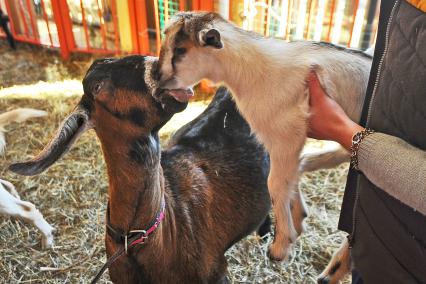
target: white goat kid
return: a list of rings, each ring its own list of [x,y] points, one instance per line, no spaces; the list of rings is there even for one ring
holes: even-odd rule
[[[270,153],[271,165],[268,181],[269,190],[273,203],[273,208],[276,219],[275,238],[269,250],[269,254],[272,259],[281,260],[287,256],[289,246],[297,236],[295,226],[301,228],[302,217],[291,216],[290,203],[292,192],[297,185],[299,165],[299,156],[307,137],[309,110],[309,94],[305,80],[312,69],[316,70],[322,84],[329,96],[338,102],[353,121],[359,121],[371,64],[371,57],[364,53],[324,43],[304,42],[288,43],[284,41],[260,36],[241,29],[214,13],[190,12],[177,14],[170,22],[165,32],[166,36],[160,55],[159,69],[162,87],[172,90],[171,94],[178,100],[189,93],[173,89],[186,88],[205,78],[218,82],[223,82],[231,89],[238,107],[256,135]],[[317,163],[326,156],[313,155],[303,163],[308,168],[318,167],[308,165],[312,162]],[[333,152],[327,154],[329,165],[341,162],[341,154],[334,160]],[[348,158],[347,152],[344,161]]]
[[[7,215],[20,218],[30,223],[39,229],[43,235],[42,244],[42,248],[50,248],[53,244],[53,227],[47,223],[41,214],[32,203],[20,200],[20,198],[13,184],[0,178],[0,215]],[[1,114],[0,115],[0,155],[4,152],[6,145],[5,137],[4,134],[6,125],[12,122],[22,122],[30,118],[46,116],[48,114],[44,111],[26,108],[20,108]]]
[[[7,215],[20,218],[30,223],[39,229],[43,236],[42,243],[42,248],[50,248],[53,244],[53,227],[48,223],[46,221],[43,216],[36,208],[32,203],[26,201],[22,201],[16,191],[14,186],[10,182],[0,179],[0,215]],[[5,189],[7,188],[10,192],[10,193]]]

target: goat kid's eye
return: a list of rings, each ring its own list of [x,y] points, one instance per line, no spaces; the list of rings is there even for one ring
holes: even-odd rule
[[[178,48],[175,48],[174,50],[174,54],[180,56],[178,55],[182,55],[185,54],[187,50],[185,49],[187,48],[183,48],[182,47]]]

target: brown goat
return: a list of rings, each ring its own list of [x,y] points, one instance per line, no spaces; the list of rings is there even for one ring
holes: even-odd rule
[[[33,175],[44,171],[63,155],[82,132],[90,128],[94,129],[100,141],[107,167],[109,182],[109,225],[123,233],[146,228],[158,214],[164,197],[165,203],[165,218],[144,244],[133,247],[110,267],[109,272],[114,283],[227,283],[227,264],[224,254],[227,249],[260,226],[266,220],[271,206],[266,183],[270,159],[251,133],[250,128],[237,111],[228,90],[221,88],[205,112],[176,133],[166,151],[160,151],[158,131],[175,113],[184,110],[188,102],[178,102],[165,91],[158,90],[155,75],[157,60],[149,57],[131,56],[121,59],[97,60],[89,69],[83,81],[84,95],[74,111],[65,120],[53,139],[38,156],[31,161],[12,165],[10,170],[25,175]],[[107,230],[106,245],[108,258],[124,246],[118,241]]]

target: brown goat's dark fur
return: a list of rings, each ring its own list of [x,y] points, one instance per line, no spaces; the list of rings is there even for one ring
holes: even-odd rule
[[[24,174],[36,173],[53,163],[47,157],[50,149],[68,149],[70,141],[77,135],[82,127],[93,127],[99,137],[107,166],[109,181],[109,195],[110,225],[123,232],[146,228],[159,212],[163,195],[166,203],[165,218],[157,229],[144,244],[131,248],[128,253],[113,264],[108,271],[114,283],[227,283],[227,264],[224,254],[229,247],[259,227],[267,218],[271,206],[266,183],[267,174],[269,170],[269,158],[263,149],[252,135],[247,124],[238,113],[228,91],[221,88],[205,112],[177,132],[165,151],[161,151],[157,131],[170,119],[174,112],[182,110],[186,105],[176,101],[164,92],[156,92],[143,83],[146,59],[137,55],[117,60],[96,61],[89,70],[83,82],[85,93],[76,111],[85,113],[88,121],[74,125],[65,123],[63,127],[75,127],[73,136],[61,145],[61,140],[51,144],[42,156],[31,162],[14,165],[11,169]],[[108,257],[122,247],[123,243],[116,243],[107,233],[106,246]],[[47,160],[47,166],[42,163],[43,159]]]

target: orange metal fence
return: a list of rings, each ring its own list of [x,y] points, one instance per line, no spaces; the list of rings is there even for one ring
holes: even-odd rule
[[[255,31],[267,36],[271,36],[288,40],[323,40],[354,47],[367,47],[374,42],[377,24],[378,0],[200,0],[33,0],[0,0],[0,8],[9,15],[12,34],[17,40],[60,49],[63,58],[68,58],[72,52],[111,54],[158,54],[162,36],[161,30],[175,12],[186,10],[216,11],[245,29]]]

